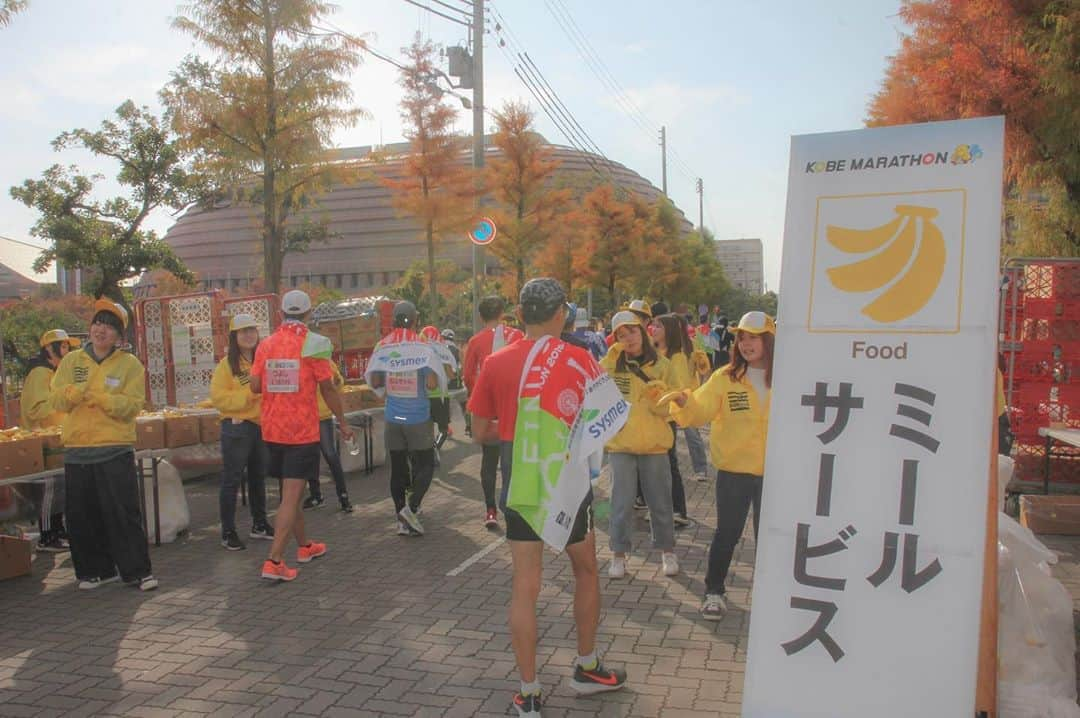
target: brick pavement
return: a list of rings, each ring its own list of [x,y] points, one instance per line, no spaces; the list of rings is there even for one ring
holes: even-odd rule
[[[248,551],[226,552],[219,546],[216,476],[185,484],[193,520],[189,536],[150,552],[161,589],[147,595],[117,584],[89,592],[76,591],[68,555],[37,555],[31,576],[0,583],[0,716],[375,716],[500,716],[512,713],[509,702],[517,681],[506,618],[510,592],[509,550],[502,544],[455,577],[445,574],[502,535],[483,529],[478,450],[451,440],[423,509],[427,536],[413,539],[396,536],[386,471],[348,477],[356,512],[346,516],[328,505],[305,513],[311,535],[329,543],[328,555],[301,568],[297,582],[276,585],[256,578],[267,544],[248,540]],[[539,608],[539,668],[546,695],[545,716],[734,716],[739,714],[745,656],[753,544],[750,534],[736,555],[729,616],[721,623],[704,622],[698,614],[706,554],[714,520],[712,481],[686,484],[691,517],[701,521],[677,533],[677,552],[684,572],[671,580],[660,573],[658,552],[648,550],[648,525],[639,517],[627,580],[607,580],[606,521],[598,522],[603,610],[599,647],[608,662],[626,667],[630,685],[623,692],[579,698],[567,686],[575,651],[570,561],[548,553]],[[239,508],[238,523],[243,537],[248,526],[245,508]]]

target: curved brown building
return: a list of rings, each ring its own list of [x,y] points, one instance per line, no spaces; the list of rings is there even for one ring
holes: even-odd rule
[[[414,261],[426,258],[426,246],[417,224],[391,206],[391,193],[375,176],[394,176],[401,172],[402,156],[410,150],[407,143],[378,147],[379,162],[369,161],[373,147],[339,149],[341,159],[361,162],[373,171],[368,177],[351,184],[336,186],[317,199],[317,206],[298,215],[297,220],[307,216],[316,221],[326,220],[334,237],[327,243],[313,245],[307,253],[285,256],[282,286],[295,286],[303,281],[335,288],[352,295],[375,293],[397,281]],[[261,211],[258,207],[228,204],[210,209],[192,207],[166,232],[165,239],[199,279],[202,287],[241,290],[262,273],[260,229]],[[556,182],[585,187],[600,181],[598,170],[629,191],[652,200],[661,195],[659,188],[623,165],[564,146],[549,145],[561,164],[556,173]],[[466,237],[443,240],[437,248],[438,257],[452,260],[464,267],[471,266],[471,245]],[[487,158],[496,158],[500,153],[488,137]],[[497,273],[497,262],[488,255],[488,273]],[[692,227],[677,209],[687,231]]]

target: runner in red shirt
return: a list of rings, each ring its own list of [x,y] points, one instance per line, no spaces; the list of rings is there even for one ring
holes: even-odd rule
[[[513,705],[519,716],[538,718],[541,708],[541,689],[536,670],[537,621],[536,606],[542,580],[544,542],[520,515],[504,506],[512,471],[513,443],[518,403],[527,359],[536,341],[546,336],[558,338],[568,315],[565,291],[556,279],[538,278],[526,283],[521,290],[518,316],[527,328],[523,339],[493,354],[484,361],[468,406],[474,417],[474,440],[483,443],[501,442],[504,482],[503,499],[507,538],[511,547],[513,570],[511,606],[509,620],[513,646],[521,680],[521,690],[513,697]],[[575,576],[574,616],[577,630],[577,656],[571,688],[583,695],[621,689],[626,683],[626,674],[622,670],[605,668],[598,658],[595,644],[600,615],[600,593],[590,497],[585,499],[576,516],[566,548]],[[587,365],[596,363],[587,350],[567,345],[561,356]]]
[[[342,438],[353,440],[353,433],[345,420],[339,393],[334,385],[330,359],[332,346],[327,338],[309,331],[304,323],[311,311],[311,301],[307,294],[299,290],[291,290],[281,299],[284,320],[275,333],[259,344],[250,372],[250,388],[255,393],[263,395],[260,425],[269,453],[268,476],[283,479],[281,504],[275,518],[275,533],[269,557],[263,564],[261,577],[272,580],[292,581],[299,572],[288,567],[283,560],[283,551],[290,535],[295,535],[298,547],[297,562],[305,563],[326,553],[326,544],[307,540],[301,503],[306,482],[318,476],[320,457],[319,412],[316,391],[321,392],[326,403],[338,420]]]
[[[505,307],[505,301],[499,296],[488,296],[478,303],[478,312],[485,325],[467,342],[462,368],[462,375],[467,391],[471,394],[476,384],[482,365],[490,354],[521,339],[523,335],[521,331],[501,322]],[[487,528],[494,529],[498,527],[495,489],[500,450],[497,441],[482,443],[481,481],[486,507],[484,523]],[[509,430],[512,435],[513,423],[511,419]]]

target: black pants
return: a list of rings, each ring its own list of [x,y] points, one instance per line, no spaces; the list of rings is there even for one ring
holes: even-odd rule
[[[501,450],[499,444],[484,444],[482,448],[482,457],[480,473],[486,508],[490,510],[496,508],[496,482]]]
[[[674,514],[685,517],[687,512],[685,492],[683,481],[678,463],[676,448],[678,435],[677,426],[673,421],[670,425],[673,435],[673,442],[672,446],[668,451],[668,458],[670,466],[672,482],[672,494],[673,510]],[[640,483],[637,490],[641,494]]]
[[[716,482],[717,527],[709,549],[706,588],[706,594],[724,594],[726,580],[735,547],[741,536],[751,504],[754,510],[753,521],[755,541],[758,535],[762,489],[762,476],[718,471]]]
[[[334,418],[320,420],[320,449],[322,456],[329,466],[339,500],[347,499],[348,493],[343,468],[335,435]],[[318,475],[308,480],[310,496],[321,498],[321,489]]]
[[[400,512],[406,506],[406,492],[409,492],[409,508],[415,512],[419,507],[432,481],[434,470],[434,449],[422,450],[393,450],[389,452],[391,469],[390,489],[396,512]]]
[[[72,561],[78,579],[111,578],[118,573],[124,581],[135,581],[152,574],[147,539],[143,527],[133,452],[126,452],[116,458],[97,464],[65,464],[66,505]]]
[[[235,521],[237,494],[241,481],[247,481],[247,493],[253,528],[267,526],[265,481],[267,458],[267,450],[262,438],[260,425],[247,421],[235,423],[229,418],[221,423],[221,446],[223,461],[222,481],[219,496],[219,511],[223,534],[236,531]]]
[[[449,398],[429,398],[431,417],[437,427],[440,434],[444,434],[448,431],[450,420],[450,402]]]

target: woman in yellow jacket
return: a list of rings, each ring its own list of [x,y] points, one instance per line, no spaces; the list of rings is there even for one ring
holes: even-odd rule
[[[329,468],[334,482],[341,510],[346,513],[352,513],[353,507],[349,498],[334,425],[333,414],[323,398],[320,391],[317,396],[320,424],[320,447],[321,453]],[[317,508],[325,504],[321,491],[319,475],[308,479],[309,495],[303,504],[303,509]],[[333,375],[332,380],[339,393],[344,386],[345,382],[336,363],[332,361],[330,363]]]
[[[680,426],[699,426],[712,422],[710,445],[713,463],[718,467],[716,489],[717,526],[709,551],[705,598],[701,611],[706,620],[721,620],[726,612],[725,584],[734,549],[742,533],[751,503],[754,508],[753,524],[756,538],[760,521],[762,483],[771,391],[775,322],[762,312],[754,311],[745,314],[738,325],[730,363],[715,372],[707,382],[693,392],[684,391],[673,398],[670,408],[671,414]]]
[[[83,349],[69,352],[60,363],[52,382],[51,400],[55,411],[67,412],[62,432],[65,455],[66,508],[72,560],[80,590],[91,590],[120,579],[145,591],[157,588],[158,582],[152,575],[147,540],[143,527],[134,454],[135,418],[145,404],[145,371],[136,357],[117,348],[128,322],[128,313],[121,305],[102,297],[95,302],[89,342]]]
[[[40,337],[40,353],[29,361],[30,369],[24,382],[20,401],[22,426],[29,431],[61,427],[65,414],[54,409],[51,400],[51,384],[56,368],[69,351],[80,346],[80,340],[70,337],[64,329],[51,329]],[[39,536],[37,551],[58,553],[69,549],[63,522],[63,512],[52,512],[56,480],[50,479],[44,483],[39,520]]]
[[[616,341],[600,364],[612,377],[631,407],[628,421],[606,447],[612,471],[611,510],[609,525],[609,545],[614,555],[608,570],[609,578],[625,577],[627,554],[631,548],[633,505],[639,481],[650,512],[653,547],[662,550],[662,564],[665,575],[675,576],[679,569],[674,550],[674,534],[670,468],[667,453],[673,442],[666,406],[658,404],[657,399],[664,393],[672,380],[670,364],[666,358],[658,355],[648,338],[640,319],[629,311],[619,311],[612,319],[612,328]]]
[[[221,449],[223,461],[222,481],[219,493],[219,511],[222,530],[222,546],[228,550],[242,550],[246,547],[237,534],[235,518],[237,490],[246,477],[248,501],[252,522],[249,538],[273,541],[274,531],[267,518],[265,479],[267,463],[267,450],[262,437],[260,422],[262,395],[251,392],[249,372],[260,337],[255,318],[249,314],[238,314],[231,317],[227,353],[215,369],[211,379],[210,401],[221,414]]]

